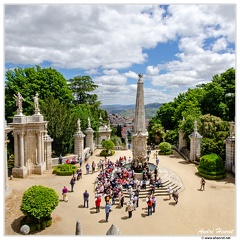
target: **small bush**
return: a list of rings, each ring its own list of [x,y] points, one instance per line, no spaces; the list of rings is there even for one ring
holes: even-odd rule
[[[200,158],[200,162],[198,167],[198,171],[201,176],[203,176],[208,179],[220,179],[225,177],[226,175],[225,168],[221,157],[214,153],[206,155]]]
[[[172,154],[171,144],[167,142],[163,142],[159,144],[159,150],[160,148],[159,154],[162,155],[168,155]]]
[[[20,208],[24,215],[28,216],[31,218],[35,219],[39,222],[43,219],[50,216],[52,212],[57,206],[59,203],[59,197],[56,191],[53,189],[47,187],[41,186],[33,186],[24,192],[22,199],[22,202]]]
[[[55,166],[52,173],[57,175],[64,176],[70,176],[75,173],[76,173],[76,172],[78,168],[79,167],[69,164],[63,164]]]

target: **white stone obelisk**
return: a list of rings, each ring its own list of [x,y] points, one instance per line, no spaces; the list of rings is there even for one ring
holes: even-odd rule
[[[148,133],[146,128],[145,117],[144,96],[143,82],[142,78],[142,74],[138,74],[139,78],[137,88],[136,103],[135,112],[134,125],[132,137],[132,145],[133,163],[133,167],[137,167],[142,164],[146,161],[147,143]]]

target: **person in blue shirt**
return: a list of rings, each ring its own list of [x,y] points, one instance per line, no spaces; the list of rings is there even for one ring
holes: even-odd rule
[[[106,222],[108,222],[109,214],[112,210],[111,209],[111,204],[108,202],[106,202],[105,208],[106,218]]]

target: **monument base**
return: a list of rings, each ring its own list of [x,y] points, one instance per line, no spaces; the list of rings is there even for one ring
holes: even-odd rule
[[[22,167],[20,168],[14,168],[12,169],[12,173],[13,177],[20,178],[25,178],[27,177],[27,173],[28,171],[26,167]]]
[[[42,175],[46,170],[46,164],[40,163],[42,164],[34,165],[34,174]]]

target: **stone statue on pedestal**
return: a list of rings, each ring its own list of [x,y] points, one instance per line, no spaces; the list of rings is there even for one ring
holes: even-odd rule
[[[14,97],[16,98],[16,105],[18,108],[18,110],[22,111],[22,101],[26,101],[25,100],[19,92],[18,91],[17,97],[14,93]]]
[[[37,92],[36,91],[36,95],[33,97],[34,101],[35,112],[39,112],[38,100],[38,96],[39,96]]]

